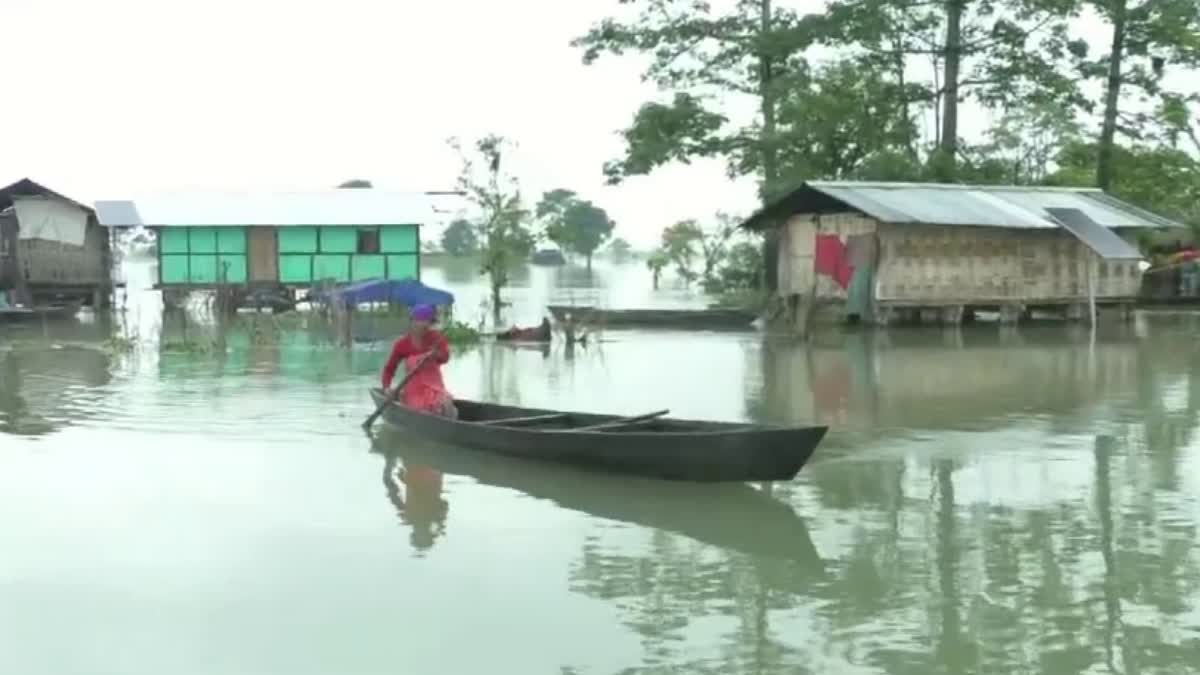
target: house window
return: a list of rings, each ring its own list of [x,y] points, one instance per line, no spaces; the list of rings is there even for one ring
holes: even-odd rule
[[[357,232],[357,254],[380,254],[380,240],[379,231],[376,227],[371,229],[359,229]]]

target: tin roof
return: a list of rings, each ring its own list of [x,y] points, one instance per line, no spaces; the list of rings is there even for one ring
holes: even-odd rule
[[[1101,226],[1109,228],[1184,228],[1183,224],[1156,215],[1115,198],[1096,188],[962,185],[958,184],[808,181],[795,190],[754,214],[742,224],[743,228],[758,230],[772,226],[782,219],[797,213],[826,213],[850,207],[882,222],[893,224],[911,223],[1002,227],[1007,228],[1056,228],[1060,225],[1049,217],[1046,208],[1076,209]]]
[[[28,178],[24,178],[9,185],[0,188],[0,211],[13,205],[15,199],[19,197],[28,197],[39,196],[55,198],[77,207],[90,214],[94,209],[50,189]]]
[[[96,201],[95,206],[99,222],[108,227],[150,226],[155,227],[224,226],[280,226],[426,224],[432,221],[435,215],[432,196],[418,192],[398,192],[374,189],[329,189],[304,192],[265,192],[211,191],[163,193],[134,199]]]
[[[1138,260],[1142,257],[1140,252],[1108,228],[1103,227],[1078,209],[1049,207],[1046,210],[1054,220],[1094,251],[1101,258],[1107,260]]]

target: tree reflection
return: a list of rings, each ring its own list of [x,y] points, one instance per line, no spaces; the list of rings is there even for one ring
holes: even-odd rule
[[[1200,578],[1194,503],[1184,487],[1194,478],[1181,468],[1200,459],[1194,446],[1200,406],[1200,359],[1192,348],[1181,348],[1181,334],[1171,327],[1140,341],[1121,329],[1100,333],[1093,356],[1067,335],[1022,327],[1019,347],[1007,347],[977,332],[964,331],[961,345],[923,344],[920,332],[887,334],[889,344],[863,347],[848,343],[804,348],[769,342],[760,347],[762,378],[748,387],[746,405],[772,421],[803,423],[818,420],[835,424],[822,453],[827,460],[857,453],[856,461],[815,461],[805,468],[798,485],[776,492],[803,500],[810,520],[836,529],[847,544],[829,561],[833,579],[794,590],[797,595],[824,599],[822,634],[856,662],[890,673],[1183,673],[1200,663],[1200,627],[1195,625]],[[947,443],[942,431],[971,431],[970,442]],[[899,436],[912,451],[898,457],[887,440]],[[1085,457],[1095,469],[1091,476],[1077,469]],[[933,496],[929,501],[905,497],[924,491]]]

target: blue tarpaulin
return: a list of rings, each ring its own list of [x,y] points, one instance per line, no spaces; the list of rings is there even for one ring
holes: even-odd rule
[[[396,280],[373,279],[339,286],[327,291],[315,289],[308,294],[309,301],[328,302],[337,302],[353,305],[364,303],[389,303],[410,306],[421,304],[440,306],[451,305],[454,301],[454,296],[449,292],[427,286],[414,279]]]

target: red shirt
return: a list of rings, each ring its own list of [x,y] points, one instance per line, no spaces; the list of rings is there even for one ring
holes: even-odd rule
[[[388,359],[383,369],[381,381],[384,389],[389,389],[396,370],[401,361],[410,356],[422,354],[429,351],[433,352],[432,361],[440,365],[449,361],[449,345],[444,335],[435,329],[429,328],[418,343],[408,334],[395,341]]]

